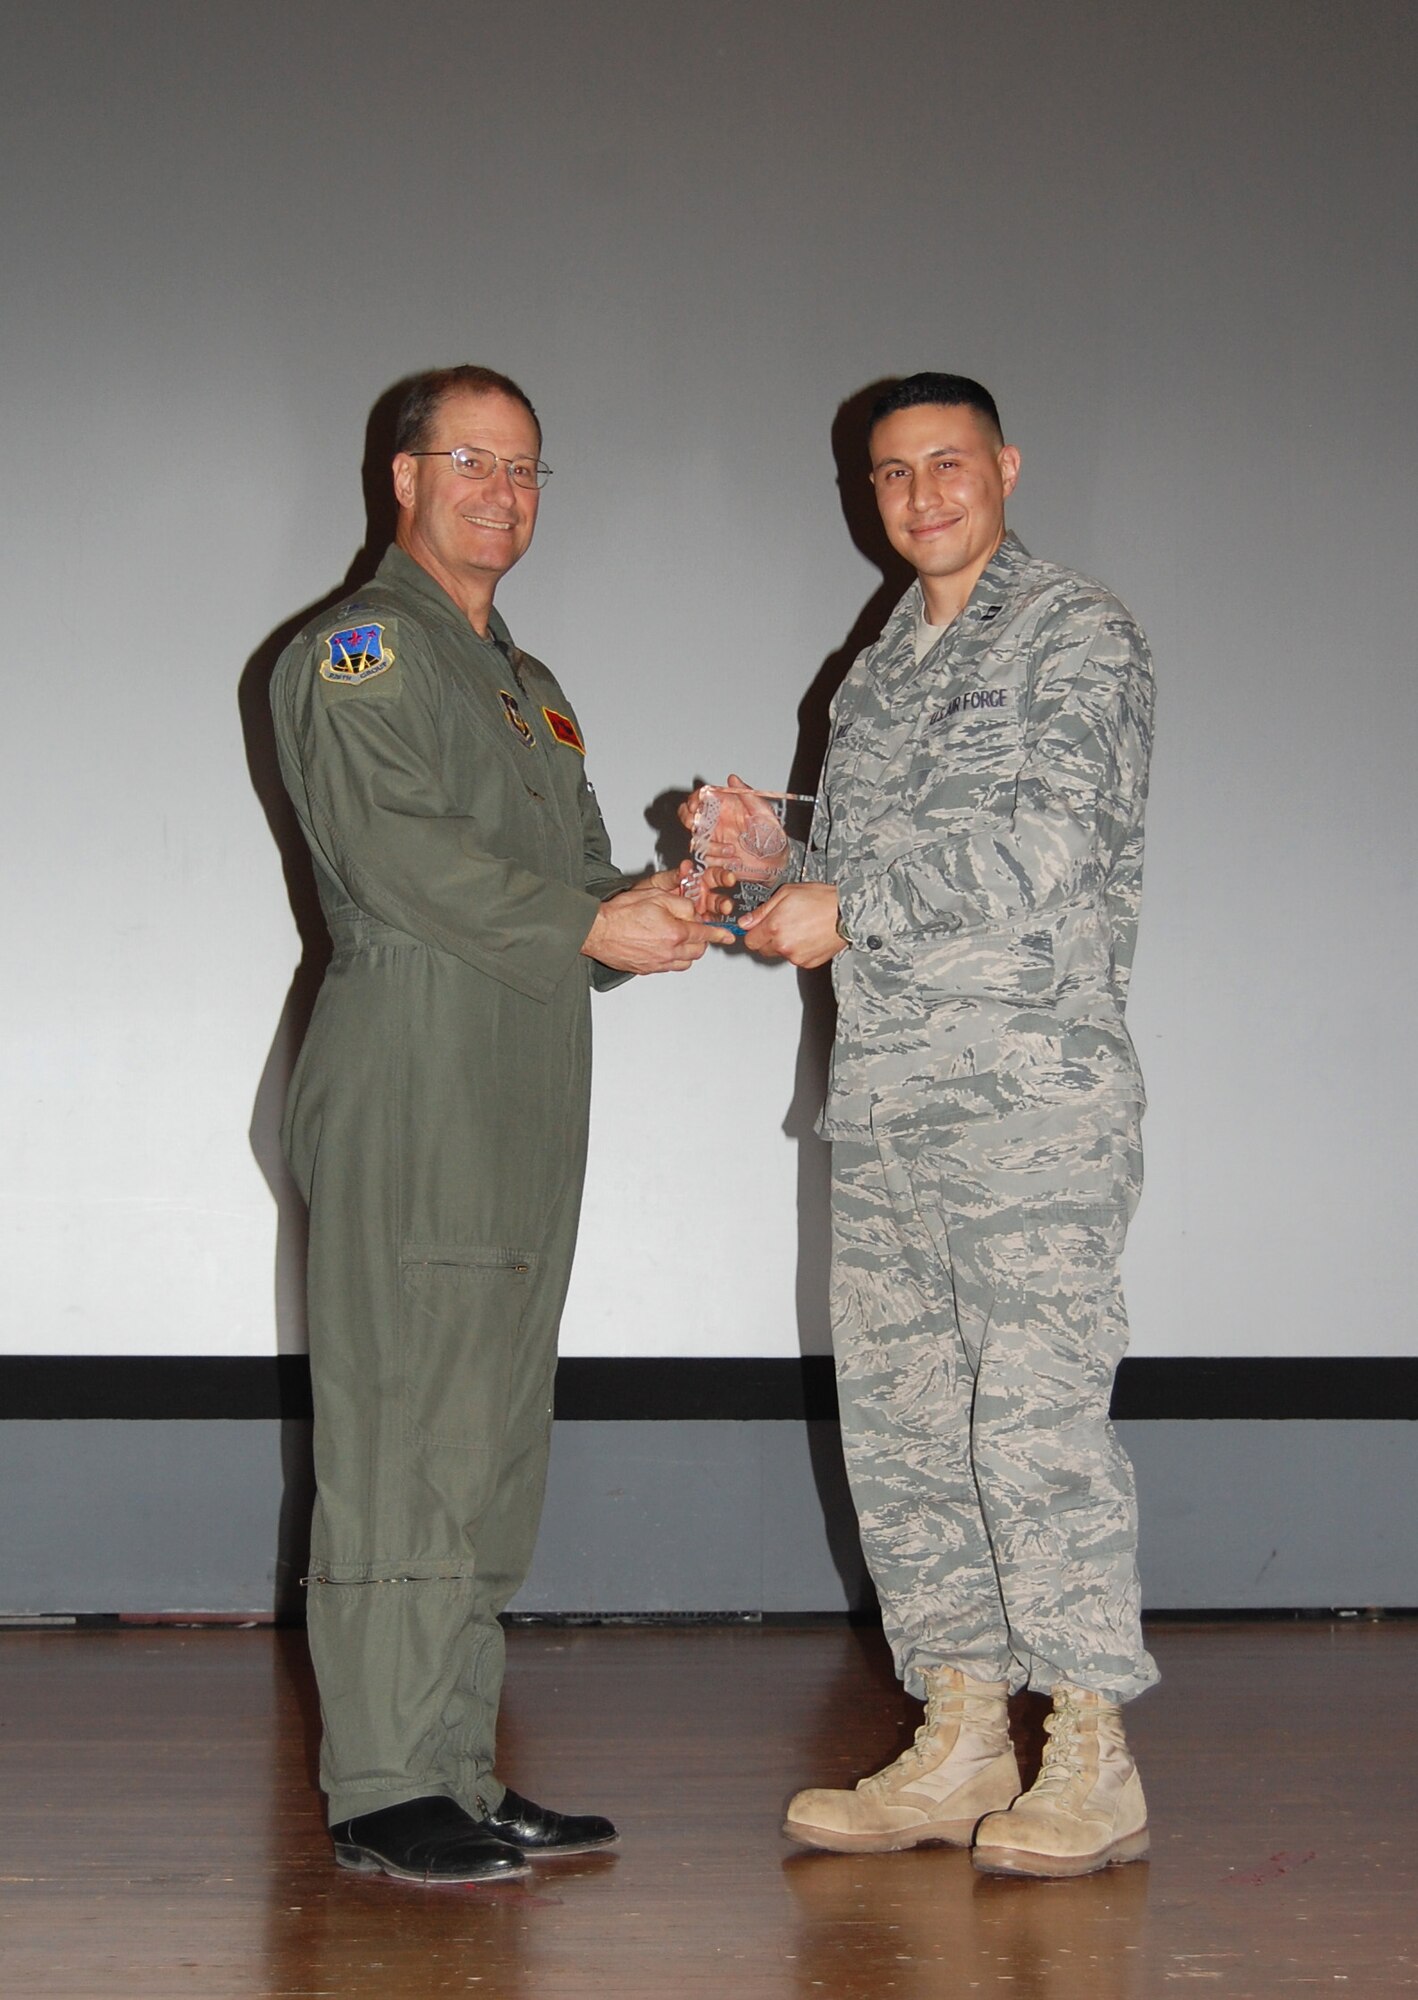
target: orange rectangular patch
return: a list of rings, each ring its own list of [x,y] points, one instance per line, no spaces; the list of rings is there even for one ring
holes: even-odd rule
[[[543,705],[542,713],[555,739],[559,742],[574,749],[584,757],[585,746],[577,726],[571,718]]]

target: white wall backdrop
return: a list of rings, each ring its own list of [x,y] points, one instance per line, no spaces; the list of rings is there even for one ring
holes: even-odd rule
[[[620,856],[652,858],[651,803],[731,766],[773,785],[793,768],[802,699],[882,583],[844,525],[831,437],[837,405],[883,374],[944,366],[990,383],[1026,462],[1013,520],[1031,547],[1105,577],[1150,629],[1163,678],[1144,933],[1131,1019],[1150,1079],[1149,1184],[1129,1255],[1136,1354],[1418,1353],[1410,1264],[1414,1105],[1414,367],[1415,9],[1405,0],[1020,1],[985,9],[961,0],[622,0],[245,0],[240,7],[69,0],[4,9],[5,689],[4,1350],[19,1353],[264,1354],[300,1342],[289,1209],[280,1247],[274,1112],[288,1054],[280,1024],[301,950],[279,856],[245,751],[237,687],[277,628],[340,583],[366,536],[360,465],[374,401],[414,367],[475,358],[514,372],[539,404],[555,476],[533,550],[500,599],[522,643],[554,662],[576,699]],[[599,1001],[593,1161],[565,1352],[784,1355],[821,1347],[822,1160],[805,1130],[814,1074],[796,976],[727,957]],[[707,1273],[687,1224],[706,1185],[724,1222]]]

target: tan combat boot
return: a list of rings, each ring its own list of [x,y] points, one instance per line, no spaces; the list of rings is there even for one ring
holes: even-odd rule
[[[1095,1693],[1062,1684],[1053,1690],[1053,1712],[1046,1722],[1047,1743],[1037,1782],[1006,1811],[994,1813],[980,1825],[973,1852],[974,1865],[985,1872],[1050,1878],[1084,1875],[1114,1864],[1142,1858],[1148,1852],[1147,1813],[1140,1780],[1125,1741],[1119,1707]]]
[[[854,1790],[811,1789],[799,1792],[789,1803],[784,1832],[805,1845],[841,1852],[890,1852],[935,1842],[966,1846],[980,1817],[1008,1805],[1019,1792],[1020,1778],[1008,1731],[1005,1684],[973,1681],[955,1668],[939,1668],[927,1673],[927,1712],[911,1747],[885,1769],[860,1781]]]

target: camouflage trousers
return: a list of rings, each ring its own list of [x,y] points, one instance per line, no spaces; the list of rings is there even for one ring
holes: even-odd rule
[[[872,1142],[837,1141],[834,1152],[832,1312],[844,1449],[863,1545],[900,1675],[910,1693],[924,1695],[923,1672],[947,1664],[978,1678],[1047,1688],[1063,1680],[1126,1701],[1158,1678],[1141,1639],[1133,1472],[1108,1419],[1112,1380],[1128,1336],[1117,1264],[1140,1187],[1139,1105],[1132,1079],[1047,1064],[1017,1064],[946,1083],[933,1098],[928,1126],[875,1132]]]

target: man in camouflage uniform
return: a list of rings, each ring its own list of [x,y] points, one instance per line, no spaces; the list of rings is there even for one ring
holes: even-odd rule
[[[978,1867],[1034,1875],[1078,1874],[1146,1852],[1146,1812],[1118,1709],[1157,1678],[1141,1640],[1132,1472],[1108,1421],[1111,1383],[1127,1337],[1117,1264],[1140,1187],[1142,1082],[1123,1016],[1136,927],[1153,700],[1149,649],[1125,608],[1098,584],[1031,556],[1005,528],[1004,505],[1020,470],[987,391],[963,378],[925,374],[902,382],[877,402],[871,435],[872,477],[886,533],[919,577],[839,690],[803,883],[785,886],[745,921],[749,948],[834,968],[839,1020],[822,1132],[835,1141],[832,1302],[844,1445],[864,1545],[900,1674],[928,1711],[912,1750],[852,1791],[808,1790],[791,1801],[786,1830],[809,1845],[857,1851],[972,1840]],[[1026,1685],[1053,1690],[1049,1748],[1039,1782],[1023,1797],[1006,1727],[1006,1693]]]
[[[515,383],[486,369],[458,368],[419,378],[402,407],[393,462],[398,535],[368,587],[309,625],[280,658],[271,693],[283,776],[304,829],[334,950],[287,1101],[285,1148],[310,1209],[309,1309],[317,1494],[307,1623],[322,1705],[321,1773],[340,1865],[422,1883],[469,1881],[525,1873],[526,1857],[571,1852],[616,1838],[608,1819],[553,1813],[509,1791],[493,1771],[503,1655],[498,1615],[525,1578],[540,1513],[551,1425],[557,1331],[576,1236],[586,1144],[590,1055],[588,991],[633,973],[686,969],[715,938],[663,876],[632,887],[614,869],[573,709],[548,669],[514,646],[492,596],[530,543],[546,474],[536,413]]]

